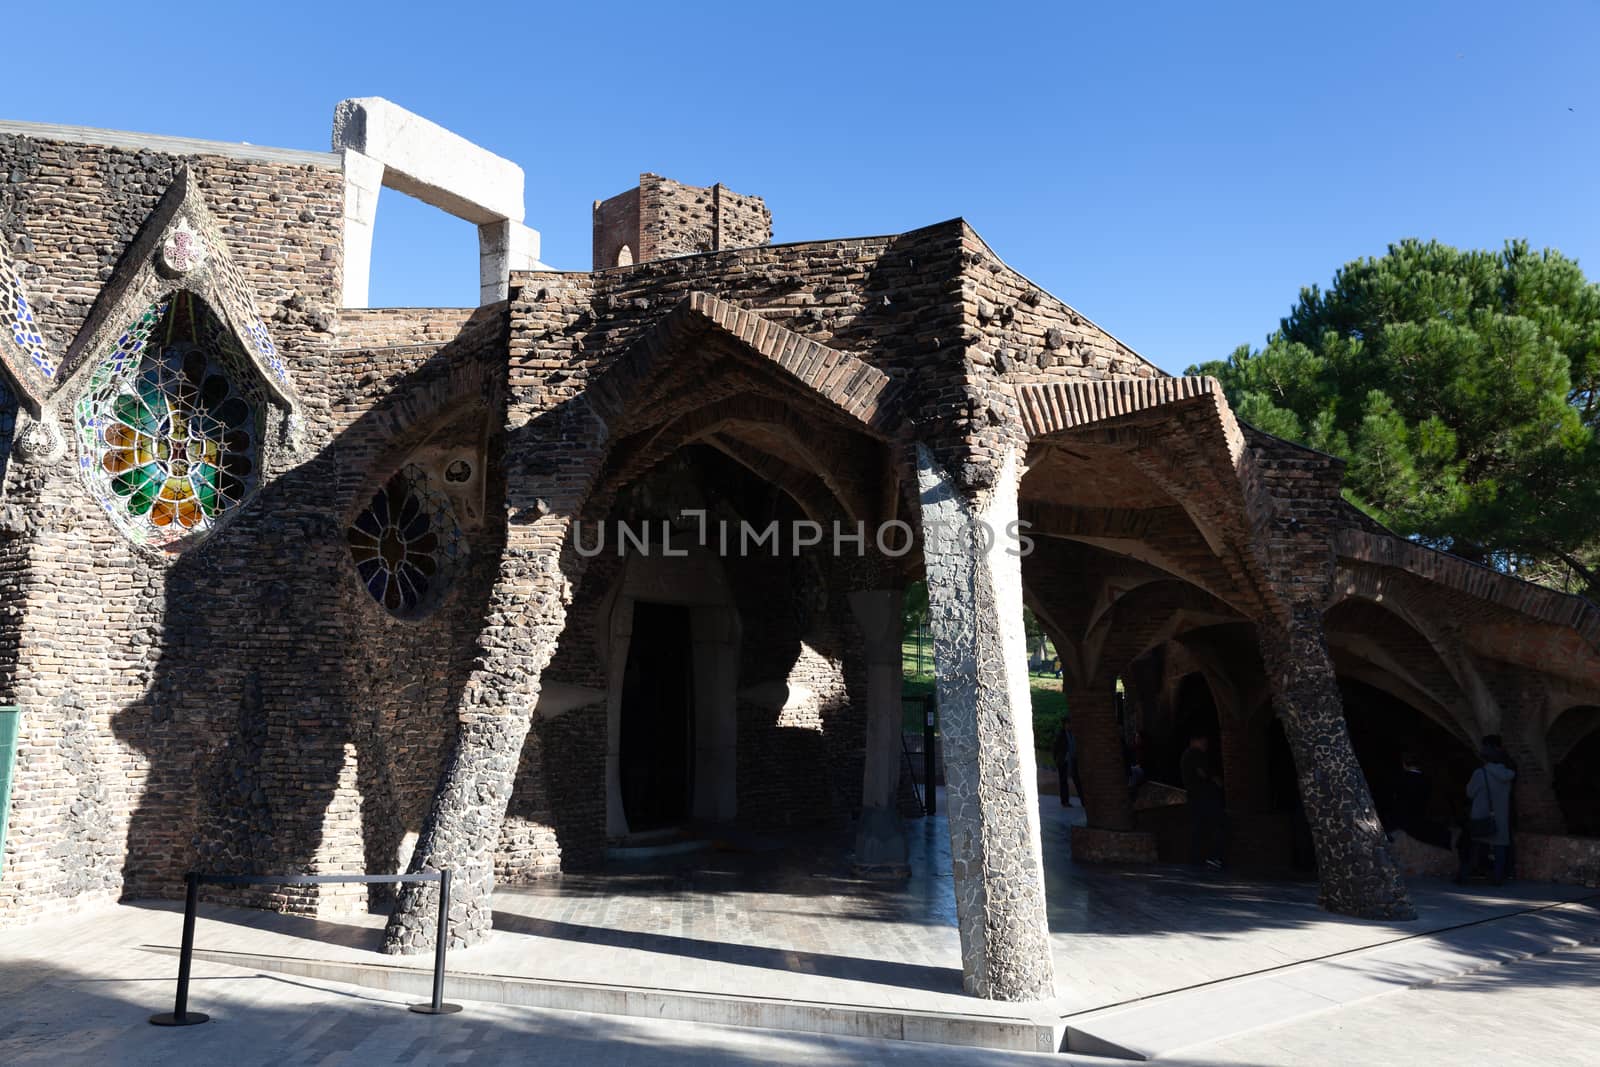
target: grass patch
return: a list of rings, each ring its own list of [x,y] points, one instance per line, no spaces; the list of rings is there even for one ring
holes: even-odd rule
[[[1060,721],[1067,713],[1067,704],[1060,680],[1052,675],[1029,674],[1035,749],[1046,763],[1050,761],[1050,753]],[[922,671],[917,671],[917,646],[914,638],[902,644],[903,670],[902,695],[905,730],[920,731],[923,727],[921,700],[935,690],[930,640],[924,640],[921,659]]]

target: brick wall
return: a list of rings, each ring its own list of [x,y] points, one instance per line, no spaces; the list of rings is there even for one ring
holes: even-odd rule
[[[593,210],[593,270],[601,270],[654,260],[769,244],[772,236],[772,216],[760,197],[734,193],[719,183],[710,187],[689,186],[646,172],[637,187],[603,201],[596,201]]]

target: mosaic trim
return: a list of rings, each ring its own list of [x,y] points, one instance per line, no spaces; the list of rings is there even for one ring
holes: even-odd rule
[[[180,291],[152,305],[124,329],[112,348],[102,357],[76,410],[81,474],[118,529],[136,546],[166,547],[204,537],[256,491],[266,408],[247,358],[228,326],[195,293]]]
[[[226,255],[211,256],[210,265],[221,299],[226,302],[228,310],[243,327],[244,339],[265,363],[275,379],[287,386],[289,380],[287,365],[272,339],[264,322],[257,312],[254,294],[244,280],[236,264]]]
[[[14,345],[23,355],[30,370],[47,383],[53,382],[59,367],[45,349],[43,336],[19,274],[13,266],[4,248],[5,238],[0,234],[0,338],[0,342]]]
[[[414,463],[395,474],[369,501],[347,530],[347,539],[359,577],[373,599],[398,618],[415,618],[436,607],[465,558],[466,544],[448,496],[434,487],[426,473]]]

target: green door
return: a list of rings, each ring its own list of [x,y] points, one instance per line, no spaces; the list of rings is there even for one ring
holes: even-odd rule
[[[4,869],[4,849],[11,788],[12,773],[20,713],[17,707],[0,707],[0,872]]]

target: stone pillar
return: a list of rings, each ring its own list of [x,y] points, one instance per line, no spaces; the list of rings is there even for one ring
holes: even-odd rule
[[[348,147],[343,152],[343,168],[344,178],[342,306],[348,308],[367,308],[369,301],[370,264],[375,220],[385,169],[384,164]]]
[[[902,756],[902,717],[901,694],[902,672],[903,590],[897,589],[851,592],[849,602],[863,635],[868,677],[866,739],[861,813],[855,841],[855,871],[868,876],[903,877],[910,873],[906,838],[898,810],[898,789]]]
[[[1073,733],[1077,743],[1079,774],[1086,794],[1085,804],[1089,827],[1128,832],[1134,827],[1132,806],[1123,759],[1121,732],[1117,722],[1115,691],[1108,685],[1096,684],[1068,694],[1068,707]]]
[[[509,295],[509,276],[511,272],[539,269],[540,234],[517,220],[501,219],[478,225],[480,252],[480,306],[507,299]]]
[[[1293,617],[1287,627],[1271,620],[1258,626],[1262,655],[1274,699],[1295,763],[1302,800],[1313,838],[1320,880],[1320,905],[1329,911],[1361,918],[1410,919],[1416,915],[1378,819],[1364,775],[1354,755],[1344,717],[1334,670],[1315,605],[1293,605]]]
[[[946,799],[965,990],[980,997],[1013,1001],[1049,998],[1055,993],[1046,914],[1019,556],[1009,535],[1017,515],[1018,460],[1008,451],[990,488],[967,492],[957,484],[920,443],[917,452],[925,567],[944,751]],[[979,524],[994,534],[987,547],[977,535]]]
[[[486,937],[492,926],[493,857],[530,721],[526,715],[514,713],[464,713],[431,807],[422,828],[409,870],[452,870],[451,930],[453,947],[474,944]],[[410,954],[431,950],[434,944],[437,885],[405,885],[385,931],[384,952]]]
[[[1152,863],[1159,861],[1155,837],[1153,833],[1136,831],[1122,748],[1122,734],[1116,717],[1116,692],[1110,683],[1097,684],[1068,694],[1068,709],[1077,746],[1079,775],[1083,784],[1087,824],[1071,828],[1071,846],[1073,862]]]

